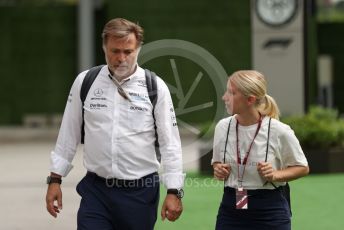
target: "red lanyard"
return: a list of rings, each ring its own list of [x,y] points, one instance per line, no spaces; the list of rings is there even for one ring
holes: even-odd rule
[[[261,125],[262,121],[262,117],[260,114],[260,116],[257,128],[254,136],[252,140],[246,153],[243,161],[241,161],[241,158],[239,146],[239,133],[238,129],[239,123],[237,119],[236,130],[236,140],[237,156],[238,174],[238,186],[241,187],[242,187],[243,178],[245,170],[245,168],[248,158],[250,152],[253,144],[256,137],[259,132]]]

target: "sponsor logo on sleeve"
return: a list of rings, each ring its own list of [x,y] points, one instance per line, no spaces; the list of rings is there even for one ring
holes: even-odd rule
[[[70,103],[72,102],[72,100],[73,94],[70,92],[67,100],[69,104]]]

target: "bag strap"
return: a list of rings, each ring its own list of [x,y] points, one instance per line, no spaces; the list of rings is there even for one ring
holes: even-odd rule
[[[267,159],[269,147],[270,132],[271,120],[271,116],[269,119],[268,127],[267,142],[266,149],[265,161],[266,163]]]
[[[287,181],[286,185],[280,187],[280,191],[281,191],[282,194],[286,199],[288,203],[290,211],[291,216],[292,215],[291,208],[290,193],[290,189],[289,184]],[[267,142],[266,151],[265,162],[267,161],[267,157],[269,148],[270,130],[271,122],[271,116],[269,119],[268,131]],[[275,189],[279,189],[273,182],[270,182],[270,183]],[[268,183],[266,181],[266,183],[264,185]]]
[[[146,83],[147,85],[148,95],[153,106],[154,109],[157,101],[157,77],[155,73],[147,69],[145,69],[145,73]]]
[[[225,163],[226,158],[225,157],[227,149],[228,138],[230,129],[230,124],[231,126],[232,117],[229,122],[228,129],[227,128],[227,133],[226,137],[225,146],[223,158],[223,163]]]
[[[158,93],[157,86],[157,77],[155,73],[147,69],[145,69],[145,74],[147,89],[149,98],[153,106],[152,116],[153,116],[154,123],[155,137],[156,137],[155,142],[155,146],[156,156],[158,161],[161,162],[161,155],[159,145],[157,129],[155,116],[154,111],[155,113],[155,106],[157,102],[157,96],[158,98],[157,91]]]
[[[84,128],[84,102],[86,98],[90,88],[98,75],[100,71],[104,65],[100,65],[92,68],[87,72],[83,81],[82,84],[80,92],[80,97],[82,104],[82,117],[81,136],[81,143],[84,144],[85,129]]]
[[[268,129],[267,140],[266,147],[265,162],[267,162],[267,159],[269,147],[270,133],[271,121],[271,117],[269,118]],[[273,182],[269,182],[276,190],[278,188]],[[268,182],[268,181],[267,180],[264,184],[265,186]]]

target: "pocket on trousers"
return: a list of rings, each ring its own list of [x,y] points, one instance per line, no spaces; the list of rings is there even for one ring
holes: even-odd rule
[[[82,184],[84,180],[84,178],[82,178],[81,181],[80,180],[76,187],[76,191],[82,198]]]
[[[151,187],[146,187],[134,189],[130,189],[128,192],[140,203],[146,205],[152,205],[157,204],[157,203],[159,200],[160,191],[159,186],[153,186]]]

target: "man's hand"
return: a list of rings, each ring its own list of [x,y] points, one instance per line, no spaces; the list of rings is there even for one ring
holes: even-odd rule
[[[60,186],[61,185],[57,183],[53,183],[49,185],[48,186],[46,197],[46,206],[47,210],[52,216],[56,218],[58,213],[62,210],[62,192]],[[57,205],[53,203],[55,203],[55,201],[57,201]]]
[[[213,162],[214,176],[215,178],[219,180],[225,180],[229,177],[231,170],[229,164],[223,164],[219,162],[215,162],[214,164]]]
[[[174,221],[178,219],[181,214],[183,210],[182,201],[176,195],[172,194],[167,194],[164,202],[162,207],[161,214],[162,220],[164,221],[166,217],[169,221]]]

